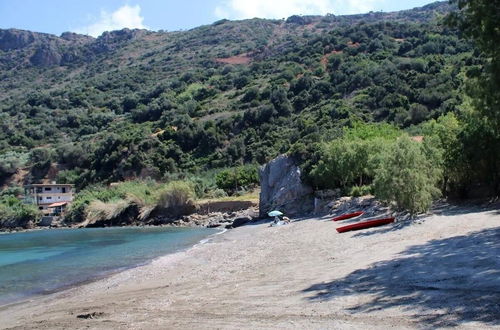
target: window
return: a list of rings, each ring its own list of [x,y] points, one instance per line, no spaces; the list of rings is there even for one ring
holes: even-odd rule
[[[52,190],[51,187],[45,187],[44,190],[47,191],[51,191]]]
[[[49,196],[45,198],[48,200],[51,200],[53,198]]]
[[[66,188],[64,187],[62,187],[62,193],[66,193]]]
[[[41,206],[40,205],[39,210],[43,210],[43,207]]]

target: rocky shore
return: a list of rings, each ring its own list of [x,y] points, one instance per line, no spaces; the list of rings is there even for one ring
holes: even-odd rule
[[[100,227],[129,226],[160,226],[191,227],[222,228],[229,229],[238,227],[259,218],[258,206],[252,204],[252,206],[245,209],[232,211],[221,212],[219,211],[194,213],[177,218],[173,218],[168,215],[158,215],[144,221],[136,219],[125,219],[121,222],[112,222],[96,226],[97,225],[69,224],[65,223],[63,218],[57,218],[51,221],[49,226],[41,223],[36,224],[31,222],[29,226],[23,227],[17,226],[0,228],[0,233],[19,232],[37,230],[68,228]]]
[[[183,227],[196,227],[219,228],[224,228],[229,229],[241,226],[258,218],[258,207],[252,207],[244,210],[227,212],[211,212],[207,214],[202,214],[196,213],[189,215],[182,216],[180,219],[173,220],[165,216],[159,216],[152,219],[153,224],[162,224]]]

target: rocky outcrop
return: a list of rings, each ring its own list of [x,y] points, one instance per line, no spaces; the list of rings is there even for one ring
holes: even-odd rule
[[[91,42],[95,40],[93,37],[72,32],[65,32],[61,34],[60,38],[69,41],[76,43],[83,44]]]
[[[11,217],[0,219],[0,231],[8,231],[17,230],[30,229],[35,228],[36,223],[36,219],[33,219],[29,217],[24,216],[22,217]]]
[[[224,228],[229,229],[241,226],[253,221],[258,215],[258,211],[254,206],[247,209],[234,212],[213,212],[206,214],[202,214],[196,213],[180,217],[182,218],[174,219],[168,216],[157,216],[150,220],[148,224],[157,225],[169,225],[183,227],[197,227],[220,228]]]
[[[314,18],[310,16],[306,16],[292,15],[286,19],[286,23],[289,24],[303,25],[310,24],[314,22]]]
[[[260,172],[260,182],[261,188],[259,209],[261,217],[267,217],[267,213],[272,210],[277,209],[289,216],[295,216],[312,212],[314,208],[313,188],[302,182],[300,169],[291,158],[285,155],[281,155],[267,164],[261,167]]]
[[[325,210],[329,214],[336,216],[347,213],[350,213],[359,211],[363,211],[364,213],[363,217],[367,217],[380,216],[387,215],[392,212],[391,208],[383,204],[379,201],[373,196],[367,195],[368,196],[357,197],[343,196],[345,197],[336,198],[330,201],[326,206]]]
[[[141,29],[129,29],[125,28],[125,29],[113,31],[106,31],[100,36],[91,44],[89,48],[95,55],[104,53],[112,51],[137,38],[151,32]]]
[[[28,31],[21,30],[15,29],[9,29],[5,30],[0,30],[0,49],[4,51],[19,49],[23,48],[33,43],[37,39],[35,33]]]
[[[88,36],[70,32],[63,32],[60,37],[51,34],[34,32],[16,29],[0,29],[0,50],[5,52],[0,55],[0,66],[7,68],[17,67],[21,65],[38,67],[61,66],[93,61],[101,54],[117,49],[134,40],[150,32],[146,30],[132,29],[125,29],[103,33],[99,38],[95,38]]]
[[[55,65],[59,65],[63,56],[60,52],[55,46],[51,45],[43,45],[38,48],[30,59],[30,61],[33,65],[41,67],[45,67]]]

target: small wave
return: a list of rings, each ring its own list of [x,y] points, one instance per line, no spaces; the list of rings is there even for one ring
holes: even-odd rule
[[[193,247],[197,247],[197,246],[205,244],[211,241],[215,236],[225,233],[229,229],[224,229],[220,231],[216,233],[215,233],[204,239],[203,239],[198,243],[193,246]]]

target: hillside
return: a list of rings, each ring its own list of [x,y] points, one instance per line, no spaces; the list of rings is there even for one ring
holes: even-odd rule
[[[457,33],[439,23],[450,7],[447,3],[439,2],[423,7],[399,12],[344,16],[292,16],[285,20],[254,19],[239,21],[223,20],[187,31],[168,32],[125,29],[106,33],[97,38],[65,32],[61,36],[18,30],[0,30],[0,179],[9,178],[18,168],[29,167],[28,181],[42,180],[53,166],[62,169],[57,177],[59,181],[74,182],[80,187],[99,182],[107,183],[136,177],[171,178],[186,172],[196,172],[248,163],[263,163],[283,152],[311,155],[319,142],[341,136],[343,127],[357,120],[393,123],[403,130],[456,109],[462,102],[461,84],[467,68],[479,62],[469,43],[458,38]]]

